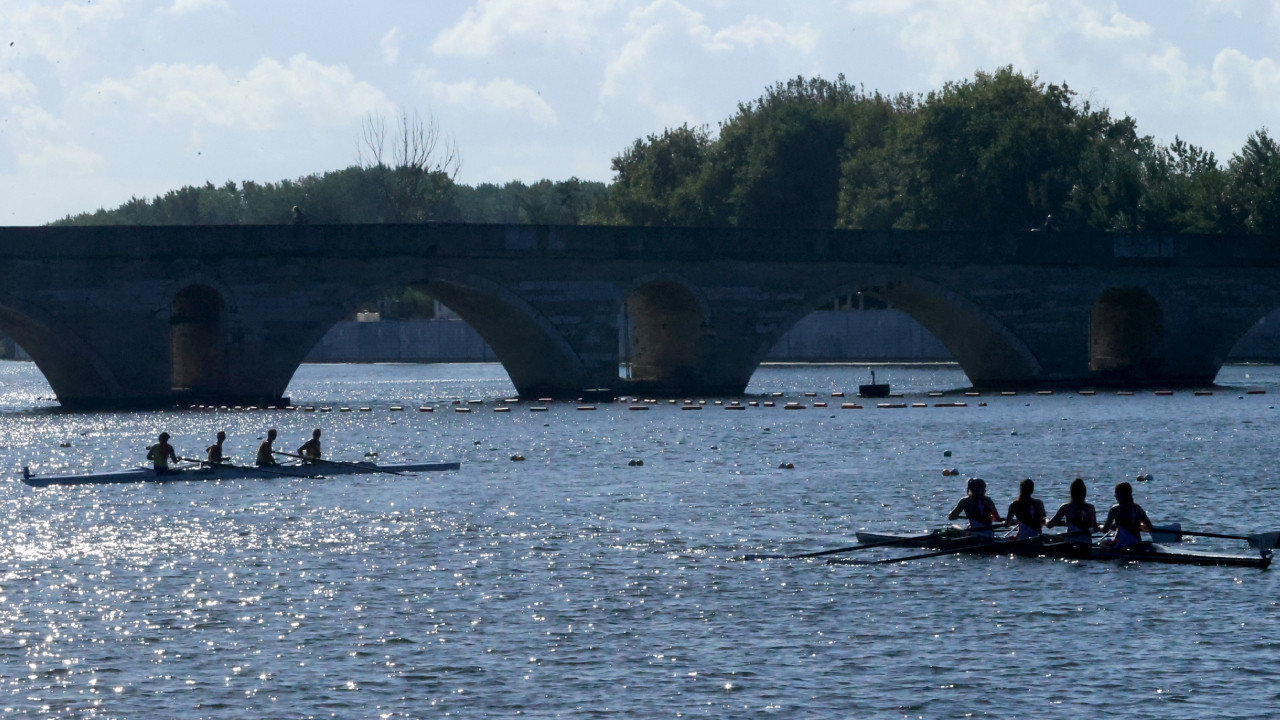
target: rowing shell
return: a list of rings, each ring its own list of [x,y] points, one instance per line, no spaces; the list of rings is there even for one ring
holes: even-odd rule
[[[1145,543],[1136,548],[1119,551],[1099,546],[1068,542],[1042,536],[1025,540],[1002,539],[964,534],[934,533],[915,535],[857,532],[858,541],[865,544],[895,541],[894,545],[990,555],[1016,555],[1077,560],[1131,561],[1187,565],[1265,568],[1272,562],[1270,553],[1259,556],[1236,555],[1169,548],[1159,543]]]
[[[22,481],[29,486],[42,487],[53,485],[114,484],[119,483],[201,481],[231,479],[266,478],[283,476],[309,478],[356,474],[381,473],[415,473],[459,470],[459,462],[379,465],[363,462],[313,464],[300,464],[263,467],[222,465],[215,467],[183,468],[161,473],[149,468],[82,475],[48,476],[34,475],[24,468]]]

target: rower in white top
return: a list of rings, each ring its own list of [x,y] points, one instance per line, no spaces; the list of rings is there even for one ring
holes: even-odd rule
[[[967,495],[958,502],[949,515],[949,520],[957,520],[963,515],[969,522],[970,534],[994,537],[994,525],[1003,521],[993,500],[986,495],[986,482],[981,478],[970,478],[967,483]]]
[[[1018,527],[1014,539],[1023,540],[1039,536],[1044,526],[1046,517],[1046,511],[1042,502],[1033,496],[1035,485],[1032,479],[1028,478],[1021,481],[1019,488],[1019,497],[1011,503],[1006,514],[1005,525]]]

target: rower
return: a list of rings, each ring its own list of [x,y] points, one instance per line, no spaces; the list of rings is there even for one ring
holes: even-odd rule
[[[216,436],[216,443],[210,446],[206,449],[208,457],[207,464],[214,467],[221,465],[225,460],[223,451],[223,447],[226,437],[225,431],[219,431]]]
[[[264,441],[258,448],[256,456],[256,465],[260,467],[265,466],[274,466],[278,464],[275,458],[272,444],[277,436],[277,430],[274,428],[270,428]]]
[[[1070,502],[1063,504],[1045,526],[1051,528],[1061,525],[1066,526],[1065,540],[1075,543],[1092,544],[1092,532],[1097,528],[1096,511],[1093,505],[1086,501],[1087,487],[1082,478],[1076,478],[1070,485]]]
[[[1017,531],[1014,539],[1023,540],[1039,536],[1045,523],[1046,513],[1043,503],[1038,499],[1033,497],[1034,489],[1034,481],[1028,478],[1021,481],[1019,488],[1019,496],[1009,507],[1006,517],[1005,526],[1017,525]]]
[[[313,431],[311,439],[298,448],[297,454],[301,456],[307,461],[313,461],[321,459],[322,455],[320,442],[321,430],[317,428]]]
[[[165,474],[171,472],[170,461],[176,464],[178,460],[174,449],[168,442],[170,435],[166,432],[161,432],[158,437],[158,443],[148,448],[147,459],[152,461],[156,474]]]
[[[993,524],[1003,521],[993,500],[986,496],[986,482],[980,478],[972,478],[967,481],[967,495],[959,501],[949,515],[949,520],[957,520],[963,515],[968,519],[970,533],[987,537],[994,537]]]
[[[1103,541],[1104,546],[1117,550],[1138,549],[1143,543],[1140,533],[1144,530],[1150,532],[1152,528],[1152,524],[1142,507],[1134,502],[1132,486],[1127,482],[1119,482],[1114,489],[1117,504],[1111,507],[1102,529],[1104,533],[1114,531],[1114,537]]]

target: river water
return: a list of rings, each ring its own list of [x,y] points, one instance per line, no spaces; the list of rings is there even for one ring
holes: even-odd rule
[[[968,382],[955,367],[883,367],[877,374],[924,408],[841,410],[867,373],[864,367],[765,367],[754,378],[747,401],[777,403],[729,413],[712,398],[697,412],[664,402],[639,412],[620,402],[582,411],[573,403],[550,403],[545,413],[503,399],[514,390],[499,365],[303,366],[289,389],[295,403],[333,411],[181,411],[75,414],[60,412],[32,364],[0,363],[0,465],[6,472],[0,594],[0,707],[5,717],[639,717],[931,718],[988,717],[1264,718],[1280,707],[1280,609],[1276,571],[950,556],[879,566],[826,565],[822,560],[738,561],[750,552],[803,552],[849,545],[857,528],[910,531],[939,526],[971,475],[983,475],[1001,506],[1011,501],[1019,478],[1031,476],[1052,512],[1077,474],[1090,482],[1091,499],[1105,511],[1114,482],[1150,473],[1136,494],[1155,521],[1229,533],[1278,529],[1275,432],[1280,369],[1228,366],[1211,394],[963,395]],[[18,482],[17,471],[80,472],[136,466],[156,432],[168,430],[180,454],[194,455],[225,428],[230,455],[247,461],[269,425],[290,451],[321,426],[328,455],[339,460],[462,461],[461,471],[406,477],[387,475],[32,489]],[[1204,541],[1193,547],[1248,552],[1243,542]],[[872,550],[860,557],[881,558],[913,551]]]

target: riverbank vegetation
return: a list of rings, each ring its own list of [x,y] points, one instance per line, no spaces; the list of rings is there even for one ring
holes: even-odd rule
[[[714,132],[682,125],[637,141],[614,159],[609,208],[614,222],[630,224],[886,229],[1018,230],[1039,229],[1220,233],[1280,233],[1280,147],[1264,128],[1250,136],[1240,151],[1223,164],[1212,153],[1178,138],[1164,145],[1139,133],[1136,121],[1082,101],[1065,85],[1048,84],[1007,67],[918,96],[869,93],[840,77],[833,81],[800,78],[771,87],[760,99],[744,104]]]
[[[1082,100],[1070,89],[1005,67],[919,95],[870,93],[844,79],[798,78],[772,86],[715,128],[679,126],[637,140],[612,159],[612,184],[571,179],[469,186],[455,182],[461,159],[451,143],[442,143],[434,124],[404,115],[393,133],[375,118],[364,126],[359,162],[351,167],[276,183],[245,182],[185,187],[148,200],[135,198],[117,208],[63,218],[57,225],[293,223],[295,205],[312,223],[465,222],[1010,231],[1032,229],[1217,233],[1280,233],[1280,146],[1263,127],[1226,161],[1178,137],[1164,144],[1139,132],[1137,121]]]

